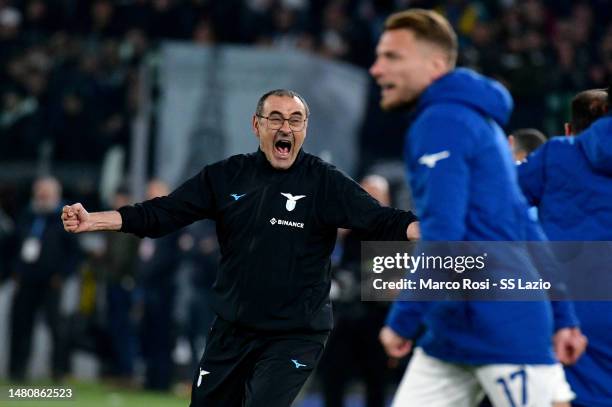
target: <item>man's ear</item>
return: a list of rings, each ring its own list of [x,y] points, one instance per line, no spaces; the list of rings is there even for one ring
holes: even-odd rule
[[[515,144],[515,137],[513,135],[509,135],[508,137],[508,141],[511,148],[514,148]]]
[[[566,122],[564,125],[565,136],[569,137],[573,135],[573,133],[572,129],[571,124]]]
[[[255,136],[259,139],[259,124],[258,117],[255,115],[253,115],[252,120],[252,130]]]
[[[436,54],[431,58],[430,63],[432,71],[431,72],[433,82],[438,79],[444,75],[449,71],[448,64],[444,56]]]
[[[430,44],[423,42],[422,45],[428,48],[423,52],[427,53],[431,70],[432,80],[436,80],[448,73],[453,68],[449,64],[448,58],[447,54],[437,47],[429,47]]]

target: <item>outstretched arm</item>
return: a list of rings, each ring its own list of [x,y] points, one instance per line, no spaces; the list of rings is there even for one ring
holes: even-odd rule
[[[212,218],[214,214],[214,206],[213,193],[208,174],[207,166],[201,172],[188,180],[167,196],[155,198],[134,205],[121,207],[117,211],[97,212],[88,213],[80,203],[64,207],[62,214],[62,220],[66,231],[76,233],[95,231],[120,231],[134,234],[140,237],[161,237],[203,218]]]

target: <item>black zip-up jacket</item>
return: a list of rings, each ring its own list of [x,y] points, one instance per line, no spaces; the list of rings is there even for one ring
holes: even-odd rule
[[[220,268],[212,290],[211,306],[220,318],[242,326],[261,331],[325,331],[331,329],[332,320],[329,296],[330,284],[330,256],[335,245],[337,228],[350,228],[361,232],[370,240],[406,240],[407,225],[417,219],[412,213],[381,206],[355,182],[331,165],[301,150],[293,165],[287,170],[276,170],[271,166],[262,151],[250,154],[234,156],[208,166],[169,195],[119,209],[123,222],[121,231],[149,237],[162,236],[203,218],[215,219],[221,254]]]

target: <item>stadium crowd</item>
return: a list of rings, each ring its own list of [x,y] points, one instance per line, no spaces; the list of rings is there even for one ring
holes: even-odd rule
[[[116,2],[108,0],[85,1],[3,0],[0,4],[0,63],[1,68],[0,155],[1,160],[36,159],[46,155],[54,162],[74,162],[99,163],[110,145],[128,146],[131,117],[137,108],[138,66],[162,40],[192,41],[204,45],[236,43],[265,47],[293,47],[367,68],[373,63],[375,44],[381,31],[382,22],[389,13],[406,6],[434,8],[446,15],[459,32],[461,48],[459,64],[473,68],[497,79],[508,86],[517,104],[510,127],[534,127],[556,135],[570,97],[581,89],[604,87],[612,76],[612,27],[609,23],[611,12],[603,0],[584,2],[531,0],[521,1],[481,1],[455,0],[444,2],[423,0],[383,1],[361,0],[306,1],[238,0],[219,2],[200,0],[139,0]],[[373,135],[364,133],[364,147]],[[387,155],[398,150],[388,147]]]
[[[240,0],[220,1],[137,0],[117,2],[109,0],[0,0],[0,284],[11,279],[19,282],[12,312],[30,317],[12,320],[10,376],[17,381],[25,378],[35,312],[45,310],[54,341],[53,374],[58,379],[69,373],[68,355],[77,348],[95,353],[103,361],[103,374],[129,384],[135,379],[137,360],[145,361],[144,386],[153,389],[168,389],[173,380],[190,378],[191,368],[197,364],[212,315],[204,300],[214,278],[218,254],[213,225],[201,224],[161,240],[137,240],[121,235],[103,235],[80,239],[80,248],[75,249],[76,238],[66,235],[49,246],[44,238],[56,226],[45,218],[62,206],[62,179],[23,177],[8,170],[15,168],[83,168],[97,174],[106,152],[116,145],[129,152],[132,120],[139,106],[139,67],[144,63],[154,63],[156,47],[164,40],[188,41],[207,46],[230,43],[266,47],[296,48],[367,69],[374,62],[374,51],[385,18],[393,11],[409,7],[434,8],[446,16],[460,36],[459,63],[499,80],[510,89],[516,105],[508,129],[535,128],[550,136],[563,134],[562,124],[568,120],[571,98],[580,90],[605,87],[612,82],[612,11],[605,0],[580,1],[527,0],[523,1],[333,0]],[[340,240],[335,259],[340,272],[334,289],[339,311],[339,332],[332,340],[354,335],[356,323],[372,324],[370,333],[377,333],[386,310],[362,306],[355,298],[355,244],[350,235]],[[381,115],[378,109],[378,91],[372,83],[371,101],[361,136],[361,174],[377,158],[398,159],[407,117],[394,114]],[[121,187],[110,202],[102,202],[93,187],[82,186],[65,192],[66,198],[91,202],[92,208],[117,207],[132,202],[128,189]],[[77,273],[81,282],[78,306],[68,316],[60,312],[62,283]],[[322,378],[331,375],[341,383],[327,382],[327,403],[334,406],[347,379],[333,374],[340,363],[328,355],[323,360]],[[187,375],[169,374],[177,358],[176,338],[185,338],[190,349]],[[392,371],[366,378],[373,406],[382,398],[384,380]],[[392,135],[386,143],[378,143],[377,120],[384,120]],[[381,351],[362,363],[364,371],[385,365]],[[157,181],[149,183],[148,197],[166,195],[168,187]],[[359,346],[370,347],[369,337]],[[368,179],[379,187],[384,181]]]

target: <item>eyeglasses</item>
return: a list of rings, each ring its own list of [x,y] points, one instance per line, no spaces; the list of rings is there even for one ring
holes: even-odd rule
[[[303,118],[299,116],[293,116],[289,118],[285,118],[279,114],[272,114],[269,116],[265,116],[257,114],[255,116],[262,118],[267,119],[269,129],[276,130],[280,129],[283,125],[286,120],[291,130],[296,131],[300,131],[304,128],[307,118]]]

